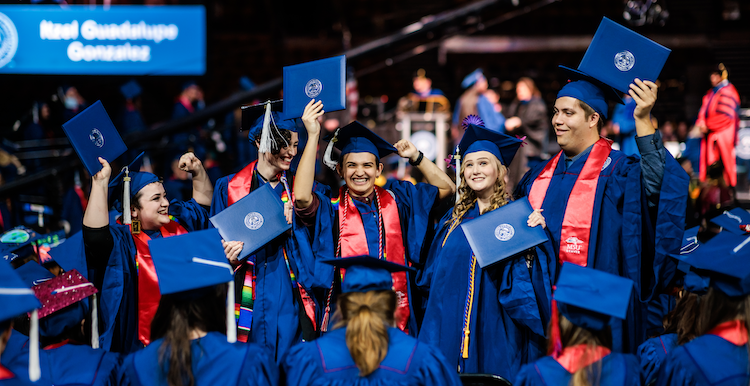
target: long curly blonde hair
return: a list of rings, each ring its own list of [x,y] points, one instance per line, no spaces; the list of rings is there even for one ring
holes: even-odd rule
[[[465,167],[465,163],[462,163],[460,173],[461,177],[461,182],[458,188],[459,189],[460,197],[453,209],[452,216],[450,221],[454,224],[458,224],[466,213],[473,208],[477,201],[477,197],[476,192],[469,187],[464,177]],[[483,214],[505,205],[511,201],[511,196],[506,187],[505,177],[507,174],[507,169],[494,155],[492,159],[496,167],[498,174],[494,187],[494,192],[490,199],[491,205],[479,214]]]

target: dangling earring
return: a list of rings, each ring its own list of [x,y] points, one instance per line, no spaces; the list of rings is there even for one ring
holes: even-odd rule
[[[141,233],[141,222],[137,218],[133,218],[131,224],[131,233],[136,235]]]

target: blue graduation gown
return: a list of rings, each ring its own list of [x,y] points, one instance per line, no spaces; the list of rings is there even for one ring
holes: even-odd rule
[[[22,378],[18,376],[11,372],[12,373],[0,378],[0,386],[22,386],[37,385],[42,383],[33,383],[28,380]],[[0,369],[0,375],[9,369],[6,368],[4,369]],[[4,367],[1,364],[0,367]]]
[[[15,330],[12,330],[9,340],[5,347],[5,348],[0,357],[0,362],[7,368],[18,369],[28,365],[29,341],[28,337]],[[28,366],[23,371],[27,374],[28,370]],[[20,371],[13,371],[17,373]]]
[[[389,344],[386,356],[377,370],[366,377],[361,377],[346,344],[346,327],[331,331],[315,341],[298,344],[291,349],[283,364],[287,385],[322,385],[333,386],[356,385],[360,386],[453,385],[460,386],[461,382],[453,368],[447,362],[440,351],[407,335],[396,328],[388,328]]]
[[[191,367],[196,386],[231,385],[250,385],[257,386],[278,384],[278,368],[265,351],[255,344],[238,343],[227,343],[225,335],[217,332],[209,332],[206,336],[191,341]],[[159,352],[164,339],[158,339],[150,344],[144,349],[128,356],[123,363],[119,378],[119,385],[124,386],[131,385],[135,386],[144,385],[167,385],[167,380],[169,357],[165,358],[164,365],[160,367]]]
[[[703,335],[684,345],[676,348],[669,354],[662,365],[657,377],[657,385],[738,385],[747,386],[750,380],[750,374],[748,370],[748,349],[747,345],[738,346],[718,336],[712,335]]]
[[[551,385],[568,385],[572,376],[566,369],[550,356],[546,356],[533,363],[524,366],[521,370],[513,383],[514,386],[529,386],[538,385],[542,386]],[[601,369],[600,386],[618,385],[619,386],[630,386],[641,385],[641,376],[636,356],[629,354],[612,353],[601,359]],[[595,363],[591,365],[596,370],[599,364]],[[594,378],[598,375],[595,373]]]
[[[638,347],[637,355],[640,363],[641,369],[644,379],[644,383],[648,384],[656,378],[660,368],[665,359],[678,345],[678,335],[673,333],[659,336],[649,339]]]
[[[658,205],[655,209],[649,209],[642,180],[640,159],[612,150],[599,177],[594,201],[587,266],[634,280],[635,286],[625,322],[614,318],[611,325],[613,337],[613,352],[633,352],[646,339],[647,301],[670,282],[677,265],[668,257],[668,253],[679,251],[683,233],[688,181],[688,176],[667,151]],[[555,254],[559,254],[562,223],[570,193],[590,153],[573,162],[568,169],[562,159],[558,163],[550,182],[542,207],[548,228],[551,233]],[[516,197],[528,195],[535,180],[547,164],[543,163],[527,172],[516,188]]]
[[[414,184],[404,181],[394,181],[387,191],[392,193],[398,209],[405,255],[403,264],[420,263],[420,256],[431,226],[430,213],[438,198],[439,190],[433,185],[422,183]],[[313,286],[317,288],[330,289],[334,275],[334,267],[328,264],[318,263],[323,259],[330,259],[335,257],[338,234],[334,235],[338,212],[329,198],[317,192],[319,203],[314,225],[310,233],[313,254],[306,254],[302,257],[311,257],[302,262],[300,269],[308,272],[307,276],[314,279]],[[360,214],[365,232],[369,254],[378,257],[378,209],[375,200],[369,203],[353,200]],[[418,330],[415,307],[421,305],[420,300],[415,298],[417,294],[412,288],[414,284],[410,279],[407,286],[409,298],[410,316],[407,326],[410,335],[416,336]]]
[[[117,385],[117,375],[121,361],[121,356],[116,353],[111,353],[101,349],[94,349],[88,346],[80,345],[66,344],[57,348],[40,350],[41,382],[47,382],[54,385]]]
[[[138,336],[137,283],[138,278],[135,264],[136,256],[136,248],[128,226],[112,223],[109,228],[114,241],[114,246],[109,257],[93,257],[93,258],[107,258],[107,266],[105,271],[96,275],[102,277],[102,284],[100,296],[100,347],[106,350],[119,352],[126,354],[143,348],[143,344],[139,341]],[[181,202],[173,200],[170,204],[169,211],[188,232],[208,229],[208,212],[193,199]],[[150,236],[153,238],[161,238],[161,233],[157,231]],[[114,337],[117,337],[117,342],[113,344]]]
[[[536,248],[537,257],[530,271],[523,256],[515,256],[487,268],[475,267],[474,301],[472,305],[468,359],[462,358],[461,345],[472,251],[461,226],[456,227],[442,246],[443,241],[450,226],[450,211],[440,222],[440,228],[428,253],[425,268],[418,276],[417,283],[423,291],[429,293],[424,319],[419,334],[419,340],[438,347],[460,373],[488,373],[502,376],[507,379],[513,379],[522,365],[529,363],[546,354],[545,328],[548,320],[551,285],[548,267],[555,255],[549,241]],[[464,215],[464,221],[476,218],[480,212],[476,205]]]
[[[289,270],[284,259],[283,251],[286,250],[291,268],[295,273],[298,284],[310,292],[310,280],[306,270],[298,269],[300,255],[313,253],[308,244],[307,230],[295,224],[297,230],[292,237],[285,233],[270,242],[248,259],[255,259],[255,281],[252,325],[247,342],[257,343],[267,351],[274,353],[274,358],[279,364],[288,349],[303,339],[299,319],[300,306],[295,299]],[[216,181],[210,212],[212,217],[228,207],[228,183],[235,175],[231,174]],[[315,183],[314,190],[326,197],[330,189],[325,185]],[[285,186],[280,182],[274,189],[280,200]],[[266,183],[255,176],[258,187]],[[292,178],[288,182],[291,188]],[[288,177],[294,173],[287,172]]]

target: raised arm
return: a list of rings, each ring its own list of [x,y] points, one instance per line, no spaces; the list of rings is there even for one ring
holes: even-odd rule
[[[99,157],[98,159],[103,168],[92,177],[92,182],[91,191],[88,204],[83,217],[83,225],[90,228],[100,228],[109,225],[108,200],[108,186],[111,173],[111,168],[109,163],[103,158]],[[129,208],[124,208],[124,210],[129,210]]]
[[[313,187],[315,175],[315,167],[317,152],[317,148],[320,135],[320,125],[318,118],[324,114],[322,101],[317,101],[311,100],[305,108],[302,118],[303,122],[308,134],[308,139],[302,154],[295,177],[293,190],[294,192],[295,206],[300,209],[304,209],[310,206],[313,201]]]
[[[433,185],[439,189],[439,196],[441,200],[454,194],[456,189],[455,184],[446,173],[441,170],[429,159],[425,159],[422,153],[408,140],[401,140],[393,145],[398,151],[399,156],[409,159],[410,163],[413,164],[419,161],[416,167],[422,173],[429,184]]]
[[[210,206],[213,194],[213,186],[201,161],[191,151],[181,156],[179,163],[179,169],[189,172],[192,176],[193,194],[193,199],[199,204],[205,206]]]
[[[652,82],[635,79],[634,83],[630,85],[629,93],[636,103],[634,115],[637,136],[636,143],[641,155],[641,176],[649,207],[653,208],[658,206],[659,199],[666,161],[666,150],[663,145],[660,134],[656,133],[651,121],[650,113],[656,101],[658,88],[656,84]]]

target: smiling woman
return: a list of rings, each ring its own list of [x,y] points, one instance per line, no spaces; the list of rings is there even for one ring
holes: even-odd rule
[[[208,207],[213,189],[201,162],[191,153],[186,153],[179,161],[180,168],[193,174],[193,200],[168,202],[166,192],[159,177],[147,172],[137,172],[139,157],[109,184],[111,168],[106,160],[99,158],[103,169],[92,177],[92,190],[83,221],[83,236],[86,258],[89,268],[98,271],[103,279],[101,298],[101,317],[103,331],[100,335],[100,346],[112,352],[129,353],[142,348],[149,343],[151,322],[159,302],[159,288],[148,244],[151,239],[177,235],[208,228]],[[115,224],[110,224],[108,199],[110,187],[115,191],[115,209],[124,214]]]

